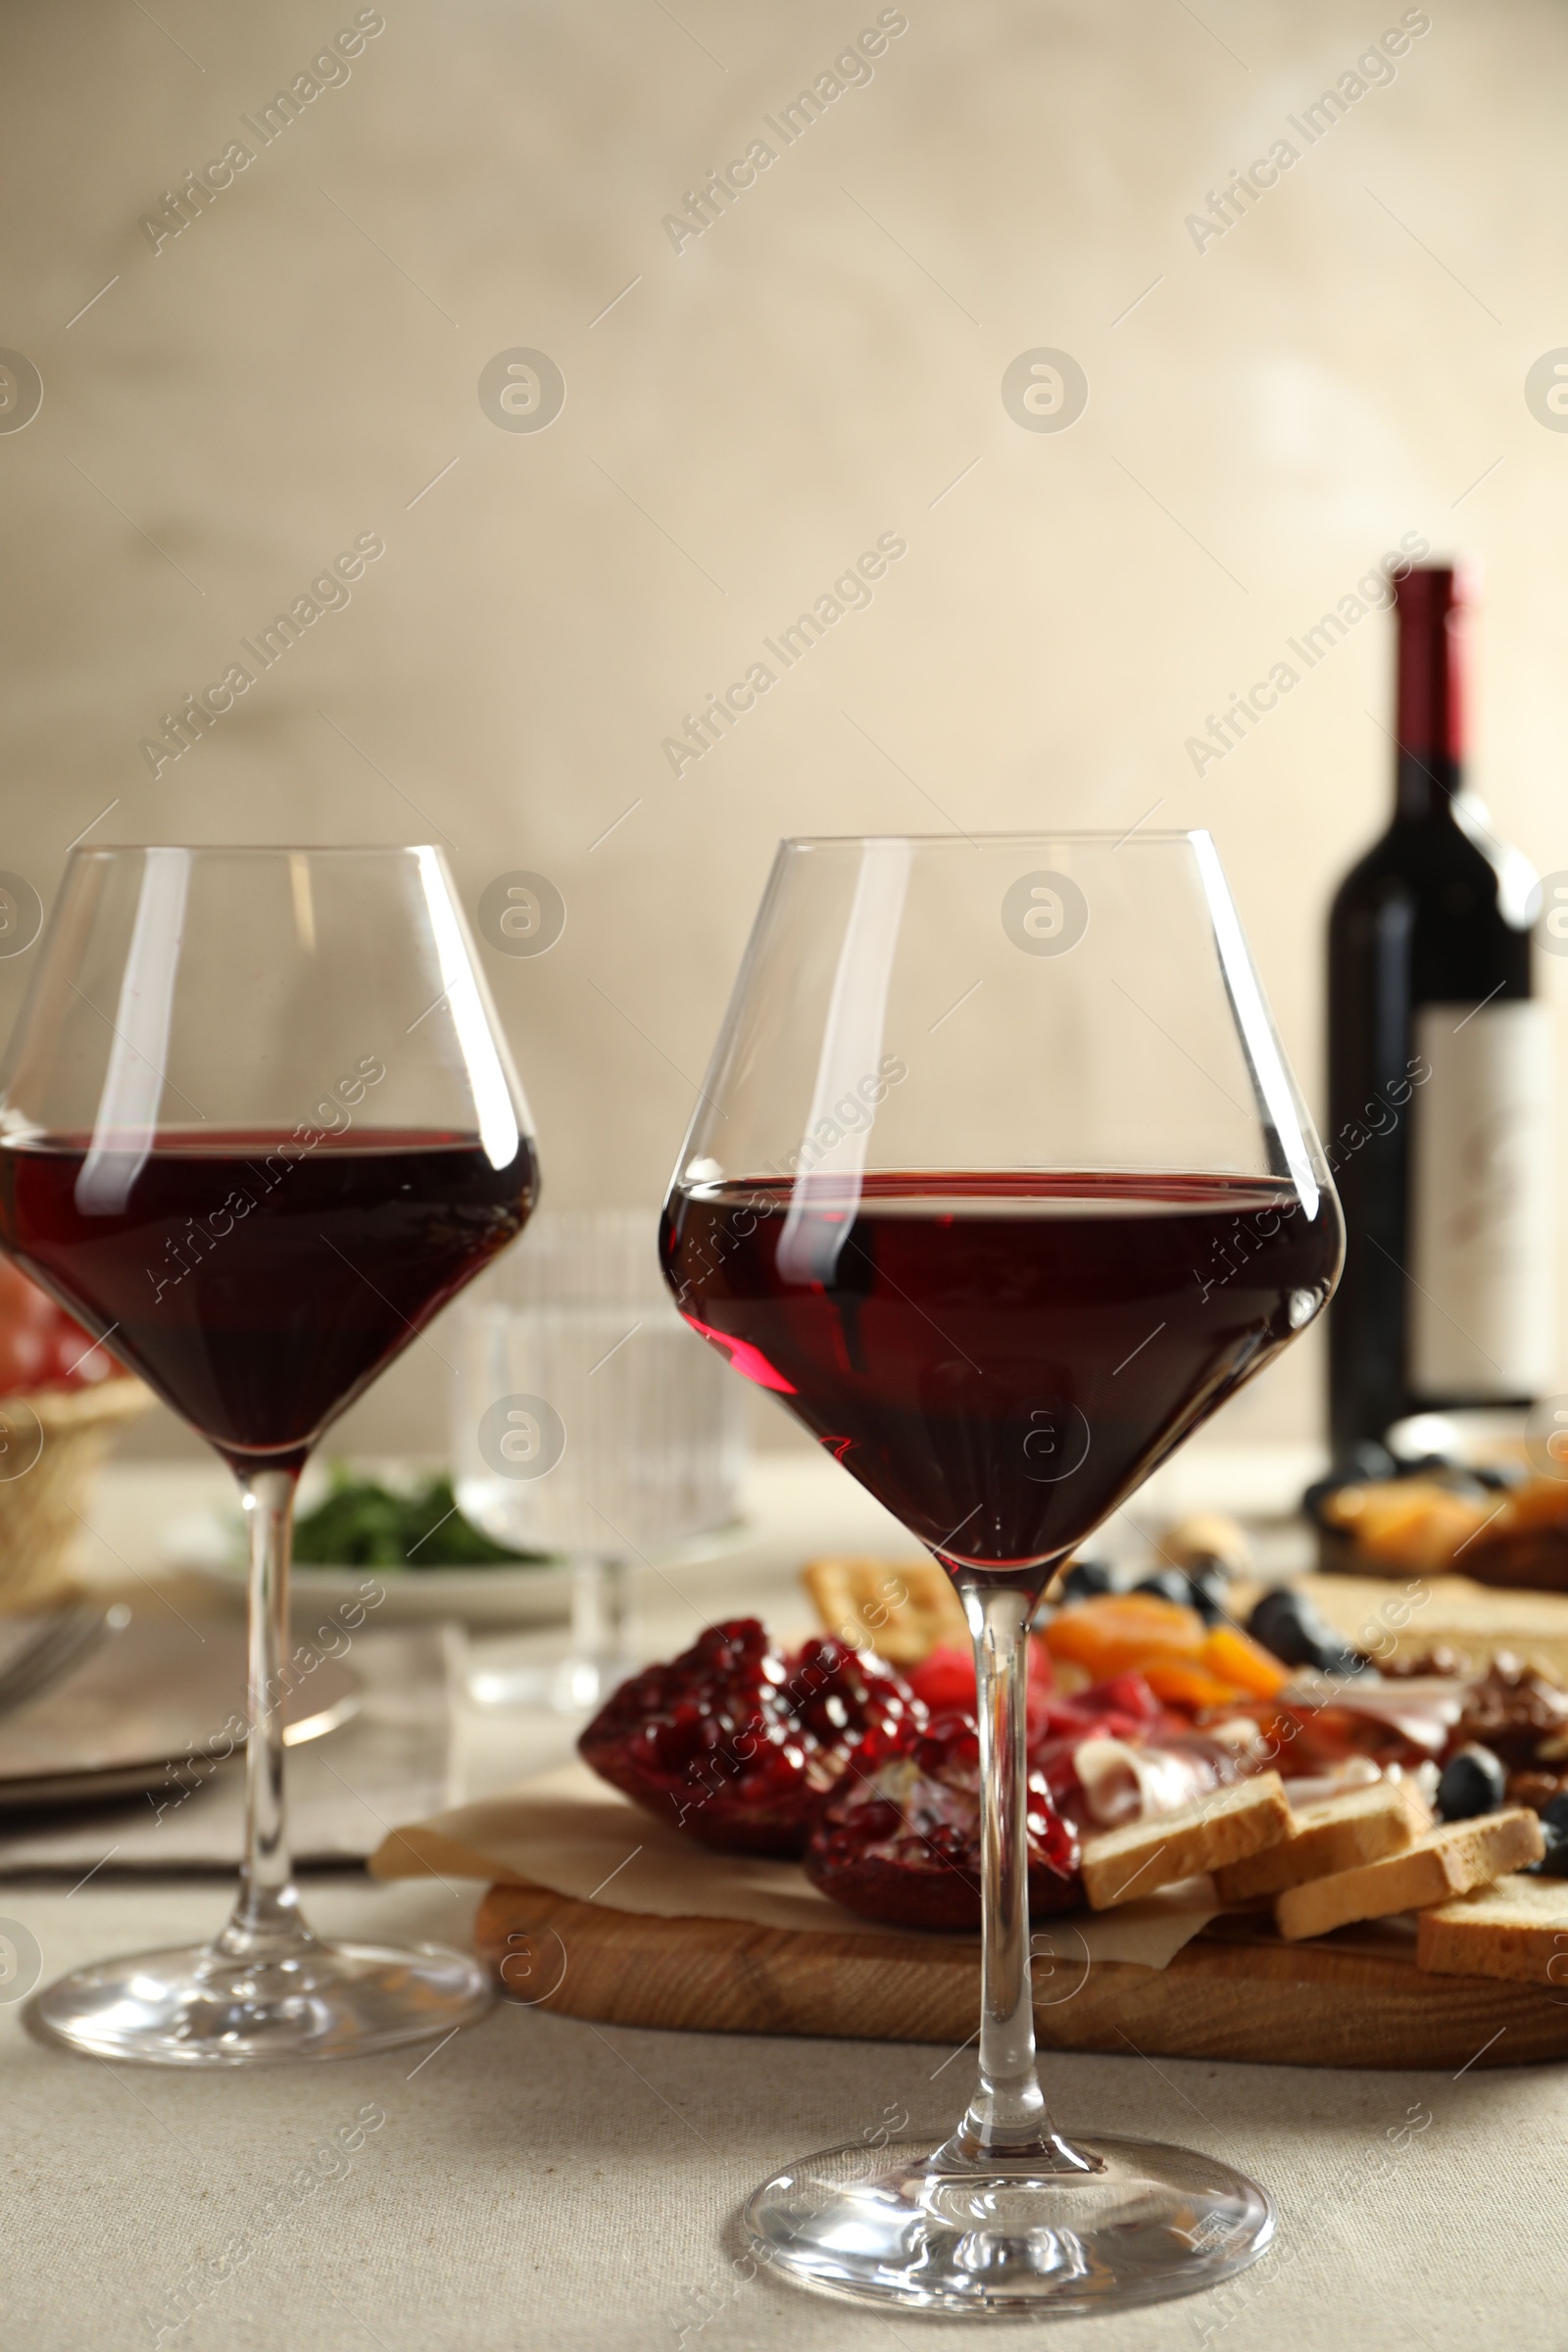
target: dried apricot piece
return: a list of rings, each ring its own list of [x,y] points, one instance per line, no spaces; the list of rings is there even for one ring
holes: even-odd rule
[[[1136,1593],[1103,1595],[1061,1610],[1046,1628],[1045,1639],[1053,1656],[1086,1666],[1098,1682],[1160,1659],[1199,1661],[1203,1648],[1204,1627],[1197,1611],[1154,1595]]]
[[[1237,1706],[1245,1702],[1250,1694],[1243,1689],[1210,1673],[1202,1666],[1176,1660],[1163,1660],[1147,1665],[1143,1670],[1145,1678],[1158,1696],[1167,1703],[1193,1712],[1215,1707]]]
[[[1241,1629],[1223,1624],[1210,1628],[1203,1646],[1202,1665],[1213,1675],[1259,1698],[1272,1697],[1290,1679],[1289,1670]]]

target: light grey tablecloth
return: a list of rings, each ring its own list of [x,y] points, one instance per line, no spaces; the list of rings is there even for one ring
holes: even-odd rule
[[[949,2120],[968,2063],[925,2047],[665,2034],[600,2028],[509,2006],[437,2050],[215,2080],[105,2066],[34,2044],[15,2005],[0,2010],[6,2185],[0,2250],[0,2339],[11,2352],[151,2352],[158,2325],[192,2313],[162,2344],[190,2352],[323,2352],[362,2345],[389,2352],[875,2352],[976,2341],[973,2323],[900,2320],[895,2327],[760,2276],[742,2285],[731,2268],[739,2201],[782,2158],[860,2133],[894,2100],[936,2125]],[[1282,2246],[1231,2295],[1196,2298],[1117,2320],[1062,2324],[1050,2341],[1094,2352],[1346,2352],[1561,2351],[1564,2084],[1560,2069],[1396,2077],[1066,2055],[1049,2068],[1063,2119],[1184,2141],[1239,2161],[1274,2189],[1282,2212]],[[105,1951],[198,1935],[218,1923],[218,1889],[115,1884],[79,1897],[12,1886],[0,1903],[36,1936],[50,1973]],[[311,1890],[312,1915],[328,1930],[464,1939],[471,1904],[432,1884],[382,1888],[329,1882]],[[319,2148],[370,2105],[386,2116],[340,2174]],[[1420,2102],[1434,2119],[1386,2169],[1387,2132]],[[225,2282],[203,2285],[200,2269],[233,2240],[249,2252]]]
[[[974,2323],[880,2319],[732,2269],[743,2196],[783,2160],[860,2133],[894,2102],[944,2128],[965,2095],[968,2059],[922,2046],[665,2034],[594,2026],[511,2006],[430,2051],[214,2080],[105,2066],[34,2043],[15,2002],[0,2005],[0,2352],[155,2352],[158,2326],[190,2312],[160,2352],[912,2352],[984,2338]],[[1047,2078],[1065,2122],[1176,2139],[1242,2163],[1272,2189],[1281,2209],[1281,2246],[1231,2294],[1197,2297],[1118,2320],[1064,2323],[1043,2339],[1066,2352],[1562,2352],[1568,2082],[1561,2068],[1383,2076],[1069,2054],[1049,2061]],[[902,1548],[853,1483],[808,1457],[789,1479],[760,1487],[759,1540],[743,1557],[647,1582],[648,1641],[666,1655],[710,1617],[758,1607],[779,1626],[807,1619],[795,1573],[811,1548]],[[220,1924],[227,1894],[216,1882],[131,1882],[102,1873],[75,1895],[56,1881],[0,1884],[0,1909],[36,1937],[46,1978],[87,1959],[204,1935]],[[466,1942],[477,1888],[328,1877],[307,1885],[309,1915],[326,1932]],[[460,1724],[464,1789],[474,1795],[549,1767],[569,1752],[570,1727],[556,1720],[469,1716]],[[386,2114],[340,2176],[319,2148],[372,2102]],[[247,2255],[224,2282],[204,2289],[198,2270],[233,2240]],[[1387,2137],[1419,2102],[1433,2119],[1400,2155]]]

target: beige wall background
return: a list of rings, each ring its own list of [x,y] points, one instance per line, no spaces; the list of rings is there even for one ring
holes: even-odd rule
[[[0,24],[5,284],[0,338],[40,372],[42,409],[0,442],[6,531],[1,862],[51,901],[72,840],[445,840],[469,909],[499,873],[548,874],[568,916],[548,956],[485,959],[532,1101],[555,1201],[655,1203],[675,1152],[776,838],[781,832],[1203,823],[1217,835],[1288,1046],[1314,1099],[1320,1086],[1320,934],[1333,881],[1385,819],[1392,627],[1370,613],[1235,748],[1198,772],[1187,743],[1409,533],[1485,559],[1473,764],[1499,824],[1545,871],[1568,867],[1568,440],[1526,407],[1526,371],[1568,338],[1568,220],[1559,195],[1568,20],[1549,0],[1313,0],[905,1],[881,54],[832,74],[876,5],[626,0],[590,7],[87,0],[46,11],[13,0]],[[719,743],[674,774],[662,742],[885,532],[908,552]],[[139,744],[365,532],[386,551],[194,747],[154,774]],[[441,1365],[416,1348],[342,1429],[362,1449],[440,1446]],[[1008,364],[1040,347],[1072,355],[1090,397],[1069,430],[1025,430],[1001,397]],[[486,364],[517,347],[549,355],[567,393],[547,430],[504,430],[478,397]],[[1235,1433],[1298,1437],[1316,1427],[1319,1363],[1305,1346],[1231,1409]],[[1311,145],[1291,124],[1402,19],[1431,24]],[[1282,137],[1299,156],[1224,234],[1198,242],[1186,219]],[[777,159],[678,251],[663,217],[760,138]],[[166,193],[240,139],[254,157],[178,235],[147,230]],[[764,120],[820,85],[821,115],[788,146]],[[299,117],[266,143],[243,122],[292,87]],[[0,962],[0,1028],[20,1004],[26,954]],[[359,16],[364,47],[311,72]],[[160,1416],[143,1446],[189,1443]]]

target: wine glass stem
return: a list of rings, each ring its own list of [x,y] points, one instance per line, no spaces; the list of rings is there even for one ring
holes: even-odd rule
[[[603,1677],[612,1673],[626,1657],[630,1637],[630,1562],[623,1556],[609,1554],[576,1554],[572,1562],[571,1616],[571,1647],[575,1661],[592,1665]]]
[[[1044,2159],[1054,2169],[1082,2169],[1084,2163],[1053,2131],[1037,2073],[1031,1993],[1026,1820],[1027,1785],[1026,1729],[1027,1631],[1034,1595],[1007,1585],[960,1584],[960,1593],[975,1648],[981,1769],[982,1999],[978,2086],[958,2131],[941,2153],[945,2159],[966,2164],[1005,2157]]]
[[[300,1914],[286,1834],[284,1788],[284,1658],[287,1642],[289,1566],[297,1468],[253,1471],[240,1480],[250,1541],[245,1842],[239,1893],[219,1946],[227,1956],[269,1958],[299,1948],[311,1939]]]

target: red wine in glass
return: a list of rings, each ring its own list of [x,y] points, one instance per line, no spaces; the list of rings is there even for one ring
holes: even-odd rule
[[[110,1214],[77,1204],[92,1139],[53,1137],[0,1152],[0,1244],[72,1312],[109,1340],[113,1351],[238,1468],[260,1456],[297,1467],[312,1442],[480,1266],[520,1232],[538,1188],[535,1152],[524,1136],[511,1164],[495,1168],[474,1138],[355,1128],[342,1137],[323,1135],[307,1150],[290,1133],[167,1134],[138,1154],[96,1152],[102,1195],[123,1203]]]
[[[1033,1570],[1086,1536],[1201,1421],[1287,1344],[1328,1296],[1340,1250],[1334,1220],[1305,1218],[1288,1182],[1227,1176],[1102,1174],[921,1174],[873,1171],[842,1205],[819,1190],[808,1210],[824,1232],[808,1259],[823,1280],[791,1280],[780,1270],[792,1187],[778,1180],[675,1193],[667,1208],[662,1249],[668,1278],[685,1318],[759,1385],[775,1393],[909,1531],[953,1562],[995,1571]]]

